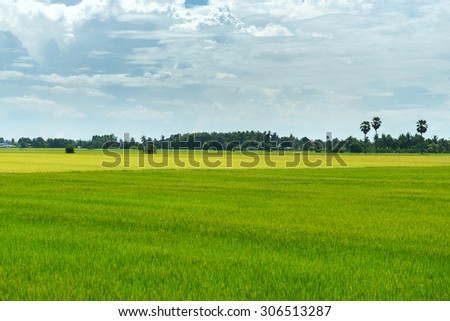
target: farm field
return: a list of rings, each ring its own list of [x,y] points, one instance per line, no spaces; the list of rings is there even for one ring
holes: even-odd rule
[[[222,170],[205,168],[176,170],[173,164],[164,170],[144,170],[133,164],[128,171],[119,166],[112,170],[99,166],[106,157],[97,151],[78,151],[72,156],[61,151],[0,151],[0,227],[1,235],[0,300],[449,300],[450,286],[450,166],[450,156],[360,155],[343,155],[348,167],[310,169],[303,165],[298,168],[267,168]]]
[[[346,167],[350,168],[363,167],[409,167],[450,166],[450,154],[437,155],[433,154],[426,155],[408,154],[381,154],[377,155],[371,154],[340,154],[340,158],[332,153],[328,158],[325,153],[309,154],[286,152],[283,156],[277,153],[267,154],[258,151],[251,154],[232,153],[222,152],[217,153],[211,152],[207,157],[201,150],[190,153],[186,151],[180,151],[178,155],[172,151],[149,155],[139,154],[135,149],[126,154],[121,150],[114,150],[106,154],[99,150],[78,150],[73,154],[65,154],[64,149],[0,149],[0,172],[11,173],[89,171],[96,171],[158,169],[170,169],[205,168],[209,169],[252,168],[341,168]]]

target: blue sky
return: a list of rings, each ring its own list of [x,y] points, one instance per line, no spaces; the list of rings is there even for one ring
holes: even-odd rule
[[[136,137],[143,135],[154,137],[179,132],[248,130],[272,130],[280,134],[323,138],[326,131],[333,131],[335,137],[360,136],[359,123],[378,115],[384,123],[378,132],[396,135],[414,131],[417,119],[426,119],[430,125],[427,135],[450,138],[450,3],[446,0],[427,1],[381,0],[303,0],[258,1],[216,0],[177,0],[161,1],[139,0],[2,0],[0,4],[0,136],[7,139],[25,136],[88,138],[96,134],[114,133],[120,137],[125,131]]]

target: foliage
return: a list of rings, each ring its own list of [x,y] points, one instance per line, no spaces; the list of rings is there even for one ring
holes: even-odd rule
[[[352,143],[349,147],[349,151],[352,153],[362,153],[363,151],[363,149],[360,144],[355,142],[356,143]]]
[[[363,121],[360,126],[360,130],[364,133],[364,137],[365,153],[367,153],[367,134],[370,130],[371,129],[369,121]]]
[[[371,125],[374,129],[377,133],[377,131],[380,127],[382,123],[381,119],[378,117],[374,117],[372,120]]]
[[[75,153],[75,147],[72,145],[67,145],[65,148],[65,152],[68,153]]]
[[[421,138],[423,140],[423,134],[427,131],[428,127],[426,120],[418,120],[416,125],[416,129],[419,134],[420,132]],[[423,154],[423,141],[422,141],[420,145],[421,154]]]
[[[152,142],[147,142],[146,146],[145,151],[147,154],[155,154],[157,151],[155,144]]]
[[[428,124],[427,124],[426,120],[418,120],[416,126],[417,132],[421,134],[421,135],[426,132],[428,128]]]
[[[363,135],[367,135],[367,134],[370,130],[371,129],[370,124],[370,122],[368,121],[363,121],[360,126],[360,130],[365,134]]]
[[[310,151],[313,145],[315,150],[335,151],[338,145],[341,152],[350,150],[349,146],[358,144],[365,147],[368,152],[418,153],[425,148],[429,153],[450,153],[449,139],[441,138],[422,138],[428,127],[427,121],[421,120],[417,136],[410,133],[401,134],[397,137],[393,137],[389,134],[378,135],[377,130],[381,125],[380,117],[373,117],[372,124],[366,121],[361,124],[365,132],[363,141],[350,136],[342,139],[334,138],[332,142],[306,137],[299,138],[291,134],[287,136],[278,136],[276,132],[266,131],[256,131],[212,132],[181,133],[173,134],[168,137],[163,136],[159,139],[149,138],[143,135],[138,142],[134,138],[129,142],[124,142],[113,134],[101,135],[95,135],[89,141],[58,138],[51,138],[45,139],[41,137],[33,138],[21,137],[16,143],[18,147],[24,148],[28,147],[37,148],[63,148],[69,144],[87,149],[109,148],[110,147],[126,149],[140,149],[139,145],[146,146],[147,143],[152,143],[156,149],[204,149],[213,148],[219,150],[223,149],[228,150],[246,149],[250,148],[269,151],[280,149]],[[372,143],[366,136],[370,129],[371,124],[376,132]],[[14,145],[14,141],[5,141]],[[353,150],[360,152],[356,146]]]
[[[372,120],[371,124],[375,131],[374,140],[374,144],[376,152],[378,152],[378,132],[377,132],[378,130],[381,126],[382,122],[380,118],[378,117],[374,117]]]

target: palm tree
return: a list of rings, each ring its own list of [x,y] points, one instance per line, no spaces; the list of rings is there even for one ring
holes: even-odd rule
[[[364,134],[365,150],[365,154],[367,154],[367,134],[370,130],[371,129],[369,121],[363,121],[360,126],[360,129]]]
[[[421,142],[422,140],[421,147],[421,154],[423,154],[423,133],[425,133],[426,132],[428,128],[428,124],[427,124],[426,120],[418,120],[416,124],[416,129],[419,134],[420,132],[421,138]]]
[[[378,154],[377,148],[377,144],[378,136],[377,131],[380,127],[382,123],[381,119],[378,117],[374,117],[372,120],[371,124],[375,131],[375,134],[374,138],[375,142],[375,148]]]

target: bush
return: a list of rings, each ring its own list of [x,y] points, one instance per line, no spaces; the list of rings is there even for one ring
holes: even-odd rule
[[[65,152],[68,153],[75,153],[75,147],[72,145],[67,145],[65,148]]]

